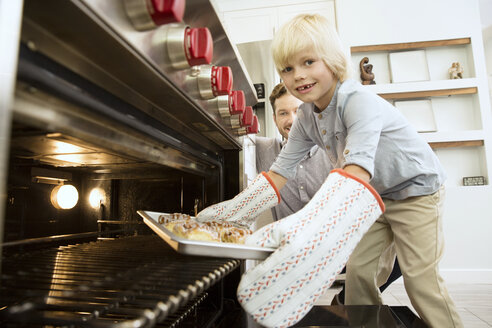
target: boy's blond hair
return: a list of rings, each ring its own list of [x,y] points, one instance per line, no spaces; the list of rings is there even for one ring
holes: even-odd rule
[[[316,14],[299,14],[281,27],[279,31],[275,34],[272,45],[272,52],[275,65],[279,75],[283,69],[289,65],[289,61],[292,57],[300,52],[308,49],[313,50],[317,54],[340,81],[344,81],[351,76],[352,70],[351,62],[344,51],[343,46],[334,27],[327,19],[320,15]]]

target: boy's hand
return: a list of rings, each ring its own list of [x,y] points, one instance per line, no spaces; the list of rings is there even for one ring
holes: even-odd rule
[[[318,298],[323,295],[343,268],[351,253],[364,234],[378,217],[384,212],[384,205],[379,195],[370,185],[340,169],[332,171],[312,200],[300,211],[264,227],[247,238],[246,244],[251,246],[272,247],[278,249],[264,261],[243,275],[237,293],[239,301],[243,307],[258,323],[267,327],[290,326],[298,322],[311,309]]]
[[[257,216],[262,212],[276,205],[280,202],[280,195],[277,189],[271,180],[267,173],[263,172],[255,178],[252,183],[234,198],[208,207],[203,210],[196,216],[196,220],[202,222],[214,220],[233,222],[249,228],[254,222]]]

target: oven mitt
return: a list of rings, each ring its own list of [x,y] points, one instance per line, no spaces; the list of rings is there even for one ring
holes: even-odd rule
[[[268,258],[248,271],[243,275],[237,291],[238,300],[246,311],[260,324],[267,327],[288,327],[298,322],[310,311],[316,300],[326,292],[344,266],[355,247],[367,230],[384,211],[384,205],[379,195],[370,185],[340,169],[334,169],[319,190],[308,204],[298,212],[264,227],[246,239],[246,245],[278,248]]]
[[[256,217],[262,212],[278,204],[281,198],[279,193],[273,182],[267,173],[263,172],[254,179],[250,185],[232,199],[207,207],[196,215],[196,220],[200,222],[211,221],[224,221],[233,222],[241,225],[250,228],[255,221]]]

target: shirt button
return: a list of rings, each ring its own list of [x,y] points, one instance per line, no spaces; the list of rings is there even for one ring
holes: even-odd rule
[[[303,190],[305,188],[302,186],[300,186],[300,189]]]
[[[303,167],[303,165],[298,166],[302,169]]]
[[[320,119],[322,119],[322,114],[319,114],[318,117]]]
[[[326,149],[329,150],[330,150],[330,146],[326,146]]]
[[[348,154],[349,152],[349,150],[347,148],[344,152],[344,154]]]
[[[326,135],[326,130],[322,130],[322,134],[325,135]]]

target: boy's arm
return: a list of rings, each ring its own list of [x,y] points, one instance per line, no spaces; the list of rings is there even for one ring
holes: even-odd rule
[[[244,226],[250,228],[255,221],[256,217],[263,211],[271,208],[280,203],[281,197],[274,181],[278,181],[284,185],[278,177],[274,180],[266,172],[261,172],[246,188],[233,198],[210,206],[206,208],[196,215],[196,220],[200,222],[215,221],[226,221],[239,224]]]
[[[368,183],[369,183],[370,179],[370,174],[363,168],[357,165],[352,164],[345,166],[343,169],[347,172],[355,176]],[[268,173],[269,176],[277,188],[278,190],[282,189],[287,182],[289,180],[284,177],[270,170]]]
[[[370,179],[370,174],[363,168],[357,165],[351,164],[350,165],[346,165],[343,169],[345,171],[359,178],[365,182],[369,183]]]

